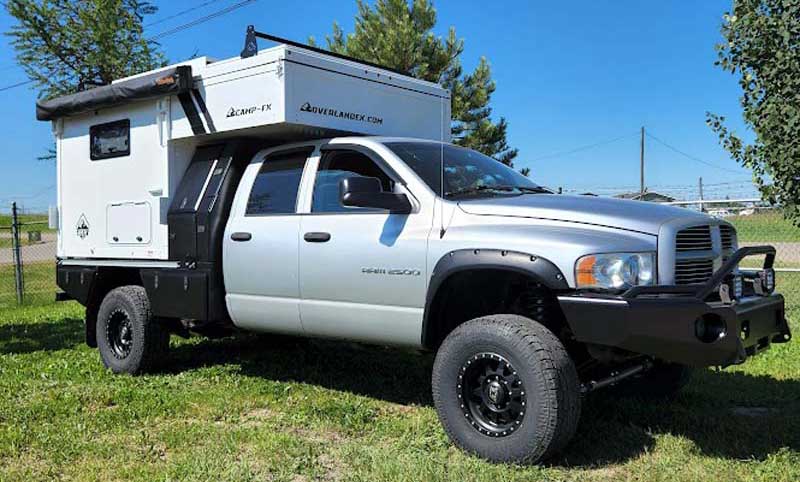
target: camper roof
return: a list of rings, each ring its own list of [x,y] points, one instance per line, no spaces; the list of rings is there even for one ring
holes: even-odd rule
[[[235,71],[239,64],[245,63],[247,59],[257,56],[273,57],[278,51],[286,51],[288,56],[294,51],[309,54],[313,57],[335,58],[341,66],[356,68],[365,73],[372,72],[396,83],[404,84],[413,83],[415,88],[429,94],[446,97],[439,85],[412,77],[407,73],[318,48],[256,31],[253,26],[248,26],[245,47],[240,56],[220,61],[216,61],[207,57],[202,57],[115,80],[111,84],[48,100],[37,101],[36,110],[37,119],[43,121],[56,119],[121,105],[131,102],[187,93],[194,87],[194,81],[204,78],[208,66],[221,67],[227,65],[225,72]],[[278,46],[259,52],[255,38],[262,38],[278,43]],[[219,75],[221,69],[214,69],[215,73],[210,75]]]

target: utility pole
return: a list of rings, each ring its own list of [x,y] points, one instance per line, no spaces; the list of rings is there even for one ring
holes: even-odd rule
[[[705,212],[705,210],[703,202],[704,197],[703,192],[703,181],[701,176],[699,179],[699,198],[700,204],[699,202],[700,210],[701,212]]]
[[[645,191],[644,169],[645,143],[645,129],[643,125],[641,128],[640,151],[640,196],[643,198]]]

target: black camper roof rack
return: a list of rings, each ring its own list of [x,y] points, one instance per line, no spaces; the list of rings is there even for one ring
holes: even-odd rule
[[[411,76],[410,73],[378,64],[312,46],[303,44],[287,39],[257,31],[255,29],[254,25],[248,25],[246,32],[246,37],[244,47],[240,55],[243,58],[252,57],[258,53],[257,38],[260,38],[274,42],[304,49],[318,53],[382,69],[406,76]]]

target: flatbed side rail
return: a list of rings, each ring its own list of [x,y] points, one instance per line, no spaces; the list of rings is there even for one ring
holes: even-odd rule
[[[622,298],[633,299],[643,295],[655,295],[666,294],[691,296],[698,299],[703,300],[716,290],[719,286],[745,257],[757,255],[766,255],[762,269],[772,269],[777,251],[773,246],[764,245],[762,246],[753,246],[740,248],[726,261],[720,269],[716,271],[708,281],[700,284],[678,285],[636,286],[631,288],[622,294]]]

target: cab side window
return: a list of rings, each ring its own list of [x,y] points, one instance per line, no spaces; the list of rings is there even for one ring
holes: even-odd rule
[[[310,150],[303,150],[269,156],[265,159],[253,185],[247,205],[246,214],[256,216],[260,215],[291,214],[296,212],[297,196],[304,166]]]
[[[394,182],[378,164],[364,154],[354,151],[330,151],[325,154],[320,161],[320,165],[315,180],[312,205],[312,212],[324,213],[372,211],[373,209],[345,207],[340,203],[340,182],[344,179],[350,177],[371,177],[379,179],[385,192],[390,192],[394,190]]]

